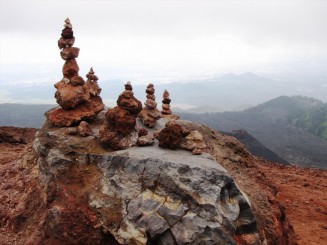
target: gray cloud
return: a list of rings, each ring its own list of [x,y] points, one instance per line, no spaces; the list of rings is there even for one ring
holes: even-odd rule
[[[11,41],[13,37],[22,36],[21,45],[28,43],[31,50],[36,49],[50,40],[56,41],[62,28],[63,20],[69,16],[72,21],[77,40],[88,46],[80,47],[91,54],[93,46],[109,44],[104,49],[108,51],[108,56],[113,53],[115,48],[121,49],[122,61],[131,59],[135,56],[149,49],[149,53],[155,53],[159,57],[152,57],[144,55],[144,60],[148,59],[150,64],[155,65],[155,58],[159,59],[175,60],[183,64],[193,60],[217,61],[210,56],[218,56],[223,52],[222,58],[231,60],[238,58],[236,53],[230,54],[234,47],[242,55],[250,55],[251,47],[258,59],[252,62],[273,61],[274,57],[287,60],[299,57],[314,56],[327,57],[327,1],[280,1],[276,0],[250,1],[102,1],[66,1],[62,0],[50,1],[32,0],[28,1],[10,0],[12,1],[0,0],[0,37],[2,41],[1,49],[11,49],[13,44],[17,45],[18,41]],[[164,55],[171,50],[175,48],[177,57]],[[189,57],[194,51],[204,49],[203,58],[200,52],[196,52],[197,56]],[[101,56],[99,47],[95,55]],[[25,55],[33,58],[31,52]],[[224,53],[226,46],[229,51]],[[0,61],[6,62],[6,57]],[[240,61],[234,65],[239,66]]]

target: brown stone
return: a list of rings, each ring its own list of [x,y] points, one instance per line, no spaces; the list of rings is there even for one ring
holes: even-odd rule
[[[169,108],[169,110],[162,110],[161,113],[165,115],[169,115],[173,113],[172,112]]]
[[[144,103],[147,108],[151,110],[156,109],[157,105],[157,104],[154,100],[148,99],[147,99],[145,103]]]
[[[132,91],[130,90],[125,90],[119,97],[117,101],[117,105],[123,109],[124,109],[135,115],[137,115],[142,109],[142,104],[139,100],[135,98]]]
[[[61,37],[58,41],[58,45],[59,49],[62,49],[67,47],[71,47],[73,46],[75,41],[75,37],[73,37],[69,39],[65,39]]]
[[[92,80],[90,80],[88,79],[85,85],[86,85],[91,96],[98,96],[101,92],[102,89],[101,89],[97,83]]]
[[[167,98],[163,98],[162,103],[164,104],[168,104],[169,105],[171,101],[171,99]]]
[[[63,73],[64,77],[66,77],[70,79],[71,78],[76,75],[78,75],[79,69],[79,67],[75,59],[71,59],[66,61],[63,67]]]
[[[84,137],[90,136],[92,134],[92,130],[90,126],[87,122],[83,121],[82,120],[77,128],[78,134],[78,135]]]
[[[157,120],[161,118],[161,114],[159,110],[157,108],[157,104],[155,100],[154,101],[155,97],[154,93],[155,91],[154,86],[151,82],[147,87],[146,91],[147,95],[147,99],[144,104],[145,106],[139,114],[138,117],[141,118],[142,121],[144,125],[151,128],[155,127],[156,123]]]
[[[65,60],[74,59],[78,57],[80,49],[75,47],[65,47],[65,49],[64,47],[60,53],[61,57]]]
[[[56,108],[50,111],[49,110],[48,116],[49,120],[56,126],[63,127],[67,127],[78,124],[80,121],[85,120],[89,121],[90,120],[94,119],[98,113],[104,109],[104,105],[101,99],[102,98],[98,96],[96,97],[92,97],[88,100],[83,103],[78,105],[72,110],[65,110],[61,108]]]
[[[110,130],[115,132],[118,134],[124,135],[125,136],[134,131],[135,131],[136,120],[135,116],[128,111],[118,106],[108,110],[105,116],[109,124]]]
[[[90,80],[91,80],[95,82],[99,79],[98,78],[94,73],[93,69],[91,66],[89,73],[85,76]]]
[[[192,131],[184,138],[183,139],[181,144],[181,148],[189,150],[200,149],[206,148],[206,145],[202,135],[199,131],[195,130],[193,131]]]
[[[104,124],[100,126],[99,132],[99,136],[100,142],[106,145],[107,145],[113,149],[116,150],[126,149],[135,145],[136,145],[137,141],[138,135],[136,131],[131,132],[130,134],[126,135],[117,134],[117,132],[111,131],[112,129],[108,122],[104,122]]]
[[[175,123],[171,123],[163,129],[161,131],[158,138],[160,147],[165,147],[173,149],[179,148],[182,141],[183,135],[183,130],[181,126]]]
[[[138,131],[138,137],[142,137],[143,136],[148,135],[148,130],[144,128],[140,128]]]
[[[62,81],[61,81],[57,83],[56,82],[55,87],[57,90],[55,94],[55,99],[56,97],[57,102],[62,108],[67,110],[75,108],[78,105],[89,100],[90,96],[89,91],[88,91],[86,86],[85,85],[81,86],[74,86],[69,83],[67,84]]]
[[[78,131],[76,127],[68,127],[66,130],[66,134],[71,135],[75,135],[79,132]]]
[[[151,82],[147,87],[146,92],[148,95],[153,95],[155,92],[154,86]]]
[[[192,152],[193,155],[201,155],[202,151],[201,149],[197,148],[195,148]]]
[[[61,36],[65,39],[69,39],[73,37],[73,32],[72,28],[66,27],[62,30]]]
[[[155,125],[157,120],[161,118],[161,114],[159,110],[156,108],[151,110],[147,108],[143,108],[143,109],[138,115],[139,118],[142,119],[144,125],[150,128],[153,128]]]
[[[155,100],[156,99],[155,95],[153,95],[147,94],[146,97],[148,99]]]
[[[74,86],[78,85],[82,85],[86,83],[85,82],[83,78],[80,76],[77,75],[73,76],[70,80],[70,84]]]
[[[138,146],[149,146],[154,145],[154,139],[153,135],[144,135],[146,136],[142,136],[138,138],[137,143]]]
[[[133,90],[131,83],[129,81],[123,86],[125,86],[125,90]]]

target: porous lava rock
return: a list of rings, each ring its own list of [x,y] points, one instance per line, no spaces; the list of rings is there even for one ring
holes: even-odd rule
[[[62,127],[63,126],[71,126],[77,124],[83,120],[91,120],[95,118],[98,113],[104,109],[104,105],[100,96],[101,89],[97,83],[98,78],[94,75],[93,67],[87,75],[88,79],[86,83],[83,78],[79,75],[79,67],[76,60],[79,54],[80,49],[73,46],[75,39],[73,33],[72,26],[68,17],[65,21],[65,27],[62,31],[62,35],[58,42],[58,45],[61,50],[60,55],[65,61],[62,71],[63,75],[63,79],[54,85],[56,89],[55,98],[60,107],[50,111],[49,114],[49,119],[54,125]]]
[[[132,86],[130,82],[125,83],[125,91],[118,96],[117,102],[117,106],[111,109],[109,109],[105,115],[106,119],[103,124],[100,128],[99,132],[100,140],[103,143],[116,150],[129,148],[137,143],[138,133],[135,127],[136,125],[136,119],[138,114],[142,109],[142,105],[140,101],[134,97],[134,94],[132,90]]]
[[[184,126],[188,124],[181,120],[170,120],[165,124],[165,128],[160,131],[157,138],[158,138],[160,147],[164,147],[174,149],[180,148],[192,151],[193,155],[199,155],[202,151],[200,150],[206,148],[206,144],[204,140],[203,135],[197,130],[190,130],[190,128]]]
[[[151,82],[147,87],[146,91],[147,95],[146,97],[147,99],[144,104],[145,106],[139,114],[138,116],[143,122],[145,126],[152,128],[155,126],[157,119],[158,121],[161,117],[161,114],[159,110],[157,108],[157,104],[155,100],[155,94],[154,96],[155,90],[154,86]]]
[[[184,136],[183,129],[181,126],[175,123],[169,123],[165,128],[160,131],[158,138],[160,147],[166,147],[171,149],[175,149],[180,148],[180,146]]]
[[[84,137],[90,136],[92,134],[92,130],[90,126],[87,122],[83,121],[82,120],[77,128],[78,135]]]

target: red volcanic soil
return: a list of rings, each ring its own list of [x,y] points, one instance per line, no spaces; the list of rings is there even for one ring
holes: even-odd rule
[[[242,190],[246,193],[251,201],[252,207],[257,218],[261,235],[267,237],[267,244],[327,244],[327,170],[307,169],[291,166],[278,165],[256,158],[249,154],[241,144],[232,137],[216,133],[214,137],[207,139],[208,145],[207,151],[214,155],[221,164],[228,170]],[[32,157],[26,153],[31,151],[31,143],[34,139],[35,129],[21,129],[10,127],[0,127],[0,244],[36,244],[42,240],[42,231],[44,224],[44,216],[46,208],[42,196],[42,192],[38,186],[38,171],[36,163],[31,162]],[[240,243],[248,238],[239,238]]]

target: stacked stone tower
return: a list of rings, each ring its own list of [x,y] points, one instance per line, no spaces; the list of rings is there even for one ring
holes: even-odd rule
[[[170,105],[171,99],[169,97],[170,94],[169,93],[167,90],[164,90],[162,104],[162,109],[161,113],[165,115],[171,115],[172,113],[171,108],[170,110]]]
[[[152,128],[155,126],[157,119],[158,121],[161,117],[161,114],[159,110],[157,108],[157,104],[155,100],[155,94],[154,96],[155,90],[154,86],[151,82],[147,87],[146,91],[147,95],[146,97],[147,99],[145,103],[144,102],[145,107],[142,110],[138,116],[140,117],[143,122],[145,126]]]
[[[63,79],[54,85],[57,90],[55,94],[56,101],[61,107],[50,111],[49,113],[49,119],[55,126],[67,126],[76,125],[83,120],[90,120],[96,117],[97,114],[104,109],[104,105],[100,96],[99,95],[101,90],[96,82],[98,79],[94,74],[94,72],[92,68],[87,76],[88,80],[86,84],[84,80],[79,74],[79,67],[76,60],[79,54],[80,49],[76,47],[73,47],[75,40],[71,22],[68,18],[65,21],[64,28],[58,41],[58,46],[61,50],[60,54],[65,63],[62,70],[63,75]]]
[[[125,91],[121,93],[117,100],[117,106],[111,109],[109,109],[105,115],[106,119],[103,124],[100,128],[99,132],[100,140],[103,144],[107,145],[113,149],[116,150],[129,148],[137,143],[138,133],[136,129],[136,120],[137,116],[142,109],[142,104],[139,100],[135,98],[132,90],[132,86],[130,82],[125,83]]]

